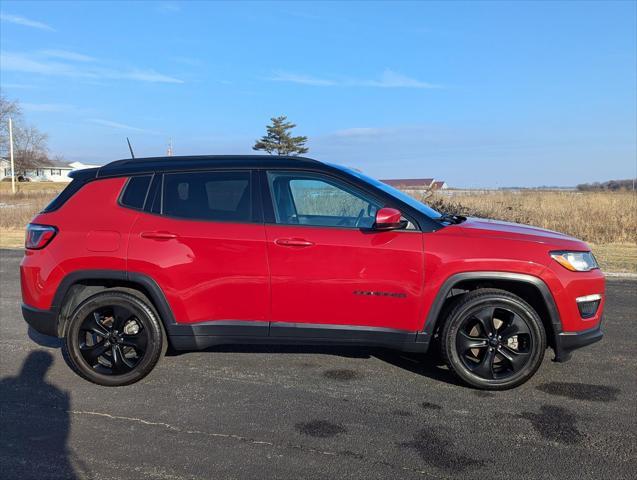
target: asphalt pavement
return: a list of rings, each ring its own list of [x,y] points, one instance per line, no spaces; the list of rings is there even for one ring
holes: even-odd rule
[[[98,387],[78,377],[64,363],[58,341],[30,331],[21,316],[18,266],[22,252],[5,250],[0,252],[0,477],[6,479],[55,478],[76,479],[275,479],[548,478],[565,479],[636,478],[637,466],[637,281],[609,280],[603,341],[575,353],[570,363],[554,364],[550,350],[540,370],[528,384],[506,392],[481,392],[458,384],[450,373],[432,359],[381,350],[284,347],[228,347],[164,357],[152,373],[138,384],[117,388]]]

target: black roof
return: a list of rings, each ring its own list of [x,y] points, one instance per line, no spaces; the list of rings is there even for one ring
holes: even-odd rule
[[[112,162],[100,167],[72,171],[69,176],[78,181],[75,190],[65,191],[58,197],[62,199],[67,198],[83,184],[97,178],[120,177],[160,172],[181,171],[188,170],[195,171],[216,168],[226,168],[230,169],[243,168],[265,168],[306,169],[319,170],[336,174],[347,179],[354,184],[365,183],[367,189],[373,190],[378,197],[386,200],[388,205],[393,205],[409,213],[415,218],[419,220],[420,227],[432,231],[441,228],[441,224],[433,220],[423,213],[396,197],[373,185],[365,182],[335,166],[305,157],[293,156],[247,155],[206,155],[204,156],[178,156],[125,159]]]
[[[256,168],[287,167],[292,168],[302,166],[311,166],[315,167],[324,164],[316,160],[303,157],[293,156],[247,155],[202,155],[200,156],[178,156],[126,159],[114,161],[99,168],[96,173],[96,177],[105,177],[127,175],[158,171],[183,170],[196,170],[214,167],[229,168]]]

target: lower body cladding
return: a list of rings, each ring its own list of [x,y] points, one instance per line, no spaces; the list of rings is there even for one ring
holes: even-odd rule
[[[195,325],[173,324],[168,327],[168,337],[173,348],[177,350],[199,350],[219,345],[236,344],[328,345],[382,347],[408,352],[425,353],[429,346],[429,335],[421,332],[410,332],[386,328],[279,322],[255,321],[215,321]]]
[[[219,345],[262,344],[287,345],[329,345],[383,347],[405,352],[426,353],[430,345],[431,335],[425,332],[410,332],[388,328],[342,325],[272,322],[216,321],[193,325],[175,324],[168,327],[169,340],[175,350],[200,350]],[[581,332],[557,332],[553,336],[556,363],[569,361],[572,351],[599,341],[604,335],[600,327],[601,323],[597,327]]]
[[[430,345],[431,335],[425,332],[411,332],[387,328],[280,322],[254,321],[214,321],[194,325],[174,324],[168,328],[169,341],[175,350],[199,350],[219,345],[236,344],[328,345],[383,347],[406,352],[426,353]],[[555,356],[555,361],[564,362],[569,360],[573,351],[601,340],[603,336],[600,326],[581,332],[557,332],[553,335]]]
[[[603,337],[603,333],[601,330],[601,321],[599,325],[592,329],[580,332],[561,332],[555,335],[555,361],[560,362],[567,362],[571,357],[573,351],[583,347],[600,341]]]
[[[189,325],[189,324],[166,323],[166,329],[169,342],[175,350],[194,351],[220,345],[237,344],[329,345],[352,346],[383,347],[406,352],[426,353],[430,345],[431,334],[424,332],[411,332],[386,328],[336,325],[257,321],[214,321]],[[572,351],[601,340],[603,335],[600,327],[601,324],[592,329],[580,332],[555,332],[553,336],[555,355],[555,361],[564,362],[570,359]],[[22,304],[22,315],[30,326],[41,334],[59,337],[57,318],[57,314],[49,310],[41,310]]]

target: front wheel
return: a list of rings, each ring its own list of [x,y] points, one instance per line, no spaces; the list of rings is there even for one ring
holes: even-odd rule
[[[525,382],[534,375],[542,362],[546,346],[546,335],[540,318],[533,308],[521,298],[507,291],[496,289],[479,289],[466,294],[460,298],[447,316],[441,335],[443,357],[454,373],[464,381],[474,387],[487,390],[502,390],[515,387]]]
[[[165,349],[165,341],[159,321],[152,308],[139,297],[120,291],[104,291],[89,297],[75,309],[65,328],[63,350],[64,358],[74,371],[89,381],[106,386],[121,386],[133,383],[141,379],[151,371]]]

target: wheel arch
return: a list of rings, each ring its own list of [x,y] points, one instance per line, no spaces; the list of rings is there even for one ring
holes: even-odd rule
[[[57,289],[53,299],[51,310],[56,314],[58,335],[61,337],[64,333],[65,325],[73,311],[83,300],[100,291],[111,288],[120,288],[137,291],[143,295],[149,300],[159,316],[166,334],[170,331],[170,327],[176,323],[170,307],[163,292],[157,283],[150,277],[141,273],[116,270],[79,270],[71,273],[64,277]]]
[[[545,282],[538,277],[526,274],[509,272],[476,271],[457,273],[447,278],[438,292],[429,310],[424,327],[422,331],[428,338],[432,338],[444,323],[444,314],[447,308],[459,295],[478,288],[497,288],[511,292],[522,298],[534,308],[542,320],[546,332],[549,345],[555,349],[556,345],[556,337],[562,330],[560,317],[554,298]]]

